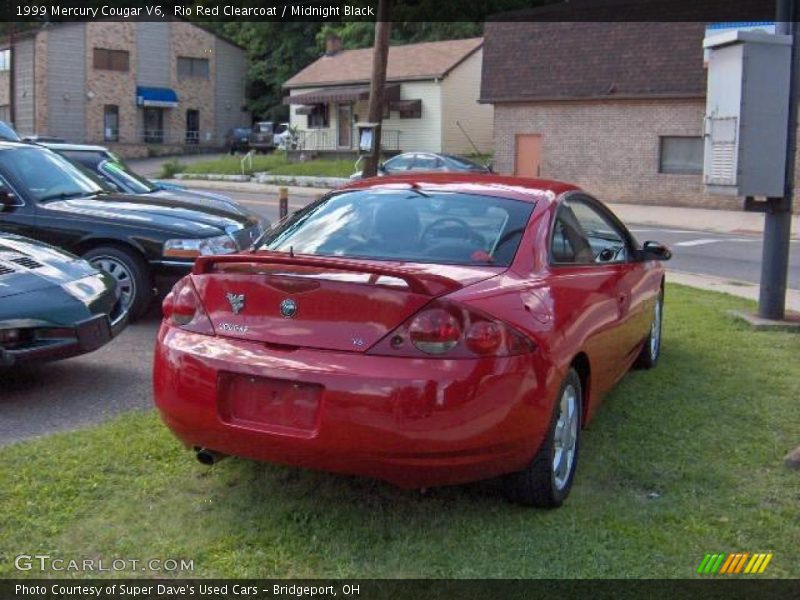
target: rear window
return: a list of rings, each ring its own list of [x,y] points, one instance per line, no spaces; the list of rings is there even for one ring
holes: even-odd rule
[[[72,160],[92,169],[96,168],[99,163],[103,160],[105,160],[105,156],[101,152],[64,150],[65,151],[56,151]]]
[[[379,190],[371,189],[337,193],[322,199],[297,213],[284,223],[278,225],[265,244],[266,249],[300,254],[428,263],[508,266],[512,261],[534,206],[533,203],[494,197],[459,193],[405,190]]]

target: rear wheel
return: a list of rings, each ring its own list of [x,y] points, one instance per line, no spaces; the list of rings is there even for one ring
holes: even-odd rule
[[[561,386],[554,409],[549,430],[540,448],[529,465],[521,471],[506,477],[506,493],[510,500],[526,505],[547,508],[554,508],[560,506],[568,495],[573,483],[579,453],[583,398],[580,379],[576,371],[571,367]]]
[[[136,251],[114,246],[102,246],[91,249],[82,256],[96,268],[110,274],[116,281],[121,293],[121,300],[123,308],[129,312],[130,319],[134,320],[144,315],[148,310],[152,297],[152,284],[149,269],[143,258]]]
[[[637,358],[634,365],[636,368],[647,369],[655,367],[660,356],[662,332],[664,291],[662,287],[657,298],[654,308],[650,331],[648,337]]]

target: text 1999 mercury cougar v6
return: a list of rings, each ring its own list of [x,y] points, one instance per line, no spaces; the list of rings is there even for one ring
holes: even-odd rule
[[[669,258],[669,249],[651,241],[642,246],[604,205],[574,186],[558,182],[484,175],[419,174],[362,181],[322,197],[271,232],[257,252],[198,258],[192,274],[180,281],[164,301],[164,316],[156,348],[154,379],[155,401],[166,424],[207,463],[227,455],[380,478],[406,488],[453,484],[504,475],[510,498],[528,505],[560,506],[571,488],[580,448],[580,434],[604,396],[632,365],[654,367],[660,352],[664,275],[660,261]]]

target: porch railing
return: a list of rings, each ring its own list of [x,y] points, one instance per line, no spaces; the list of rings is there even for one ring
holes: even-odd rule
[[[342,146],[338,144],[338,132],[333,129],[312,129],[298,131],[296,135],[296,149],[308,151],[332,151],[357,150],[357,131],[351,132],[351,144],[346,146]],[[383,150],[394,151],[400,150],[400,136],[401,132],[398,130],[383,130],[382,133],[381,145]]]

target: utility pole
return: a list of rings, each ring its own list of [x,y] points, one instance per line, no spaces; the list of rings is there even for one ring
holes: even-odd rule
[[[365,159],[362,174],[364,178],[377,176],[377,168],[380,160],[381,146],[381,134],[384,105],[385,87],[391,25],[389,20],[390,0],[379,0],[376,19],[371,83],[370,88],[368,114],[368,122],[377,124],[373,134],[373,150]]]
[[[776,9],[776,34],[791,35],[793,39],[790,66],[789,105],[784,192],[783,198],[768,198],[766,204],[758,316],[765,319],[782,320],[785,316],[785,304],[791,232],[791,223],[794,189],[795,163],[797,139],[799,74],[796,65],[800,57],[799,38],[795,20],[799,16],[796,9],[797,0],[777,0]]]

